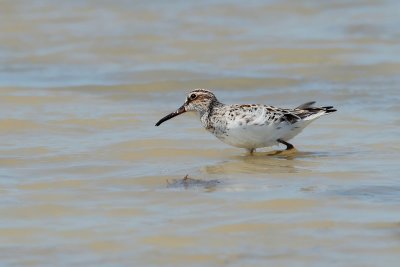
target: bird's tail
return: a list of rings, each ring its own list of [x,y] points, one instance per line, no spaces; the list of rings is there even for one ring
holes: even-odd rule
[[[332,106],[314,107],[315,101],[311,101],[303,104],[294,109],[298,112],[296,112],[296,115],[305,120],[312,120],[329,113],[336,112],[337,110]]]

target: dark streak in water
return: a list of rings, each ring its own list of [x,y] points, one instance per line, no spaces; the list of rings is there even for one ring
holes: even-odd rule
[[[218,184],[220,184],[220,181],[216,180],[205,180],[190,178],[189,175],[185,175],[185,177],[181,179],[174,179],[170,182],[171,181],[167,180],[167,188],[179,188],[183,187],[185,189],[200,187],[201,187],[210,191],[213,191]]]

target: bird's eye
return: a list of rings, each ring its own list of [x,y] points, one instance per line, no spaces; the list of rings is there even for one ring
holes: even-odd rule
[[[192,100],[196,98],[198,96],[195,94],[191,94],[190,96],[190,100],[191,98]]]

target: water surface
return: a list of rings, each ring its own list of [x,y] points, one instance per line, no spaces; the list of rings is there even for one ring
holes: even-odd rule
[[[207,1],[200,3],[173,1],[46,1],[0,1],[0,217],[0,258],[3,266],[345,266],[397,266],[400,259],[400,197],[399,164],[400,58],[399,3],[395,1],[340,1],[335,3],[286,1]],[[181,105],[188,90],[199,87],[212,89],[223,103],[262,103],[292,108],[313,99],[322,105],[334,105],[339,111],[315,122],[293,141],[300,152],[294,156],[266,156],[267,148],[249,157],[243,150],[227,146],[202,129],[195,115],[185,114],[155,128],[153,123]],[[196,182],[187,185],[179,181],[187,174]]]

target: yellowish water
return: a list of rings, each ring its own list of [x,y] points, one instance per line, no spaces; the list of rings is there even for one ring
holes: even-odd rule
[[[50,1],[0,0],[0,262],[3,266],[398,266],[400,259],[400,142],[399,138],[400,86],[400,6],[398,1],[307,1],[207,1],[199,3],[179,1]],[[225,145],[202,129],[195,115],[185,114],[154,128],[155,122],[181,105],[188,90],[199,87],[213,89],[223,103],[263,103],[291,108],[312,99],[323,105],[334,105],[339,111],[315,122],[293,141],[300,153],[294,155],[267,156],[265,150],[249,156],[242,150]],[[192,180],[181,181],[187,173]]]

